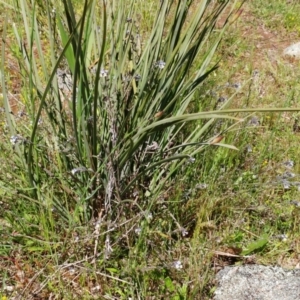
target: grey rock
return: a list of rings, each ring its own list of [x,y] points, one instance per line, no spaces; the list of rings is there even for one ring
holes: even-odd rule
[[[279,267],[269,267],[258,265],[243,265],[245,266],[226,267],[218,273],[216,277],[218,284],[213,300],[291,300],[300,300],[300,269],[290,270],[286,270]]]
[[[293,44],[286,48],[285,49],[283,52],[284,55],[287,56],[288,56],[300,59],[300,42]]]

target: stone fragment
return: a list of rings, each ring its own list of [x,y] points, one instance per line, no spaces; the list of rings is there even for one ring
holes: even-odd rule
[[[275,267],[258,265],[244,265],[242,266],[226,267],[218,273],[216,278],[218,283],[217,289],[216,289],[213,300],[269,300],[273,299],[280,300],[300,300],[300,269],[290,270],[286,270],[279,267]]]
[[[286,48],[285,49],[283,52],[284,57],[285,56],[288,56],[293,58],[300,59],[300,42],[293,44]]]

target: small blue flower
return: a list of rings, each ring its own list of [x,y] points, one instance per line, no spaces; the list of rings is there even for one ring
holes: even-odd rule
[[[141,75],[140,74],[136,74],[135,76],[134,74],[134,78],[137,82],[138,81],[141,79]]]
[[[156,62],[155,65],[157,67],[160,69],[164,69],[164,68],[166,64],[164,61],[160,60]]]
[[[255,116],[254,116],[249,120],[248,125],[251,126],[259,126],[260,124],[259,118]]]
[[[297,175],[293,174],[295,173],[289,172],[288,171],[282,174],[282,178],[285,179],[293,178]]]
[[[25,143],[26,139],[19,135],[13,135],[15,136],[11,136],[10,141],[13,145],[24,143]]]
[[[239,83],[233,83],[231,86],[236,89],[240,89],[241,88],[241,84]]]
[[[290,169],[294,167],[294,162],[292,160],[288,160],[283,163],[283,164],[285,167]]]

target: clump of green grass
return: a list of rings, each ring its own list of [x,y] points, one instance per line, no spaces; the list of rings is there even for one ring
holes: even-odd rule
[[[213,127],[213,118],[229,119],[236,123],[239,119],[212,111],[208,113],[204,111],[189,114],[190,104],[199,88],[215,67],[211,62],[225,28],[218,33],[213,31],[217,19],[229,2],[215,3],[200,1],[192,12],[190,1],[162,1],[151,23],[151,31],[146,33],[141,30],[141,16],[134,1],[110,2],[85,1],[83,7],[66,0],[62,5],[16,2],[15,14],[22,27],[13,26],[13,30],[20,55],[16,57],[19,61],[23,84],[22,93],[25,116],[12,115],[4,76],[5,50],[3,45],[1,76],[7,126],[7,135],[14,147],[4,146],[5,153],[14,157],[13,166],[6,164],[9,175],[2,180],[7,183],[3,193],[7,210],[2,218],[7,222],[6,234],[10,234],[10,247],[2,247],[3,255],[11,255],[17,243],[21,246],[23,263],[28,268],[27,277],[32,278],[34,259],[26,262],[26,256],[42,257],[46,267],[31,281],[21,282],[23,296],[33,290],[37,293],[59,293],[59,286],[64,287],[66,295],[79,297],[78,291],[67,287],[68,278],[76,278],[82,285],[91,287],[85,294],[91,296],[98,291],[100,285],[102,295],[117,295],[121,297],[137,297],[154,295],[187,296],[187,284],[180,274],[183,263],[184,248],[177,253],[169,254],[154,250],[158,244],[167,249],[180,248],[186,243],[182,239],[189,231],[181,223],[178,207],[184,207],[185,203],[180,195],[176,196],[172,185],[176,176],[184,176],[185,167],[194,161],[193,157],[209,146],[218,133],[210,133]],[[16,261],[6,285],[19,281],[19,265]],[[182,130],[184,125],[199,120],[200,127],[187,134]],[[4,40],[8,23],[4,23]],[[224,143],[224,147],[236,149]],[[191,212],[187,208],[186,219]],[[157,291],[156,285],[163,286]]]

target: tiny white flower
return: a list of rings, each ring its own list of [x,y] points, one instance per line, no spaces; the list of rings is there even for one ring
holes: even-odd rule
[[[18,136],[11,136],[10,141],[14,146],[16,144],[18,140]]]
[[[196,159],[193,157],[191,155],[188,159],[188,163],[190,163],[190,164],[194,163]]]
[[[134,228],[136,229],[134,230],[137,235],[141,235],[140,234],[142,230],[140,227],[136,227],[138,228]]]
[[[79,167],[80,168],[75,168],[71,170],[72,175],[76,175],[75,174],[83,171],[83,169]]]
[[[277,236],[276,236],[280,241],[285,242],[287,241],[288,237],[286,234],[281,234]]]
[[[146,218],[149,223],[153,218],[153,216],[151,212],[149,212],[146,214]]]
[[[72,275],[76,273],[76,269],[74,268],[69,268],[69,270],[68,270],[70,275]]]
[[[96,292],[101,290],[101,289],[100,285],[98,285],[92,288],[91,289],[92,292]]]
[[[203,190],[208,188],[208,185],[205,183],[199,183],[201,184],[197,184],[195,187],[196,189]]]
[[[14,290],[14,288],[16,287],[7,285],[4,287],[4,291],[5,290],[9,292],[15,291]]]
[[[135,190],[132,195],[134,196],[132,197],[138,197],[139,195],[139,191],[137,190]]]
[[[187,236],[188,235],[188,231],[184,228],[181,228],[181,233],[183,237]]]
[[[102,69],[100,71],[100,77],[107,77],[108,75],[108,70]]]
[[[282,181],[284,189],[288,190],[289,188],[290,190],[290,185],[291,185],[289,181],[285,180]]]
[[[178,270],[179,270],[183,268],[181,261],[178,260],[173,263],[173,267]]]
[[[79,168],[75,168],[71,170],[72,175],[76,175],[74,174],[90,171],[92,171],[92,169],[88,169],[85,167],[77,167]]]
[[[146,148],[146,151],[154,151],[158,149],[159,149],[159,144],[155,141],[154,140],[150,146],[149,144]]]

